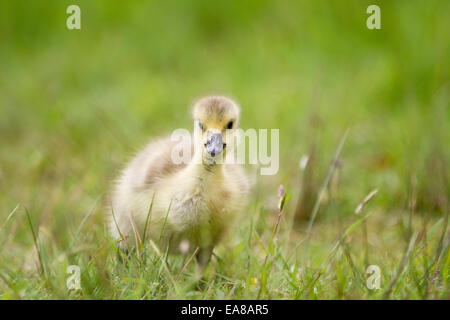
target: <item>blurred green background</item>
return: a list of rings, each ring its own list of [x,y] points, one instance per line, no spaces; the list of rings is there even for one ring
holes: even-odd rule
[[[278,177],[263,177],[260,184],[276,182],[294,183],[300,156],[309,153],[312,144],[316,145],[319,162],[327,166],[345,129],[351,127],[345,151],[343,194],[359,200],[373,187],[378,187],[388,206],[403,206],[412,175],[416,175],[425,211],[442,210],[448,198],[449,141],[450,5],[449,1],[375,1],[381,8],[382,30],[366,29],[366,7],[374,1],[257,1],[24,1],[2,1],[0,5],[0,140],[0,177],[2,212],[19,202],[43,208],[57,187],[62,207],[83,205],[84,197],[94,197],[105,189],[124,161],[152,136],[168,133],[179,127],[192,128],[189,107],[193,100],[205,94],[217,93],[232,95],[243,107],[241,127],[246,128],[280,128],[280,171]],[[66,9],[72,3],[81,7],[82,30],[68,30]]]
[[[124,164],[151,137],[169,133],[176,128],[192,128],[189,107],[195,99],[207,94],[223,94],[233,96],[243,108],[241,128],[280,128],[280,171],[276,176],[256,177],[253,196],[265,206],[276,200],[276,189],[281,182],[296,197],[298,190],[299,161],[302,155],[314,154],[315,170],[310,176],[312,187],[321,183],[342,135],[351,128],[343,151],[338,194],[333,209],[350,213],[371,189],[378,188],[377,205],[387,216],[406,209],[412,192],[417,196],[417,212],[439,217],[448,211],[449,187],[450,97],[450,1],[171,1],[0,1],[0,218],[2,222],[18,203],[25,205],[57,241],[66,242],[64,225],[77,224],[98,197],[106,192]],[[381,7],[381,30],[366,29],[366,7],[375,3]],[[81,30],[68,30],[66,9],[72,3],[81,7]],[[14,234],[14,241],[29,243],[28,231],[18,227]],[[292,211],[296,202],[292,200],[289,204]]]

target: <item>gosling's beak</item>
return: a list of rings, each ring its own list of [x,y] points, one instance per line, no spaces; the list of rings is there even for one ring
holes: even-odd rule
[[[206,144],[205,143],[206,151],[213,157],[216,155],[221,153],[223,149],[223,145],[222,134],[220,133],[213,133],[209,138]]]

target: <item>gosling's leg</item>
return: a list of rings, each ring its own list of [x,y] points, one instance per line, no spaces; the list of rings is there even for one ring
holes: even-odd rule
[[[213,250],[213,247],[207,247],[205,248],[200,248],[196,256],[196,259],[199,267],[202,272],[200,273],[203,274],[203,272],[206,267],[211,259],[212,254]]]
[[[213,250],[213,247],[206,247],[204,248],[200,248],[196,256],[197,264],[197,273],[196,271],[198,281],[197,282],[197,287],[201,290],[203,290],[206,286],[207,279],[206,279],[205,275],[205,271],[206,267],[211,259],[212,254]]]

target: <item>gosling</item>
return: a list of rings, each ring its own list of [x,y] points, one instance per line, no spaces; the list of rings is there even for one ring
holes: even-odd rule
[[[236,217],[245,207],[249,184],[244,169],[238,164],[228,163],[226,155],[233,148],[240,117],[240,107],[231,99],[221,96],[211,96],[200,99],[194,104],[192,112],[194,123],[193,139],[184,139],[184,150],[192,150],[193,155],[188,163],[175,163],[172,156],[178,152],[180,142],[167,137],[151,142],[135,157],[123,171],[111,195],[108,216],[111,235],[117,242],[120,249],[128,249],[137,245],[145,238],[151,239],[163,249],[172,252],[192,252],[198,248],[196,256],[200,266],[204,267],[210,259],[213,249],[230,229]]]

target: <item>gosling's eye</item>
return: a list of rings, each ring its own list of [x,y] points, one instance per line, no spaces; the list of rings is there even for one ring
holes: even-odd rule
[[[204,128],[202,122],[197,123],[199,124],[199,128],[202,130],[204,130]]]
[[[227,129],[232,129],[233,125],[233,121],[230,121],[227,125]]]

